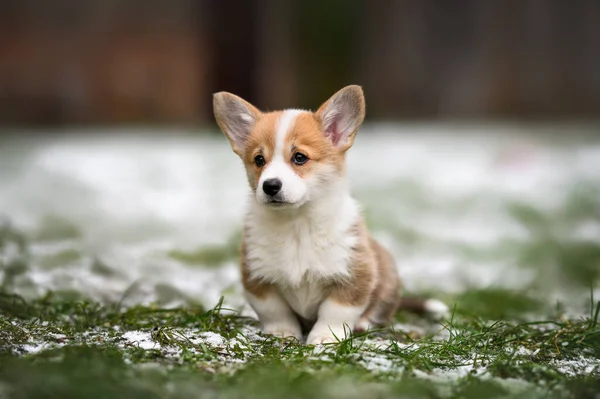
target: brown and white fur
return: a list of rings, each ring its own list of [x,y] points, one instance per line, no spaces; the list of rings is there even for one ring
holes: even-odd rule
[[[246,101],[230,93],[222,92],[214,94],[214,113],[218,124],[229,140],[233,150],[243,160],[252,193],[244,223],[241,268],[242,280],[246,299],[257,314],[264,332],[282,337],[294,337],[302,341],[304,332],[308,333],[306,343],[311,344],[329,343],[346,337],[350,331],[366,330],[371,326],[389,323],[397,310],[403,305],[415,311],[444,312],[447,308],[441,302],[432,300],[402,301],[400,297],[400,281],[392,256],[371,237],[364,223],[359,206],[350,195],[345,170],[345,153],[351,146],[365,115],[365,100],[360,86],[348,86],[337,92],[315,112],[293,109],[264,113]]]

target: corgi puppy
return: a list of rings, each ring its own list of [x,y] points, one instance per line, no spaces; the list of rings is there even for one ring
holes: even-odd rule
[[[398,309],[402,308],[420,312],[444,313],[447,309],[441,302],[433,300],[400,300],[400,281],[392,255],[369,235],[356,200],[351,197],[346,176],[345,157],[365,117],[365,101],[361,87],[352,84],[338,91],[315,112],[293,109],[271,112],[262,112],[238,96],[225,92],[215,93],[213,99],[214,115],[219,126],[228,139],[233,150],[244,163],[251,193],[244,223],[241,265],[241,276],[245,297],[258,316],[263,332],[285,338],[292,337],[302,341],[307,332],[306,344],[332,343],[345,338],[351,331],[363,331],[373,326],[389,323]]]

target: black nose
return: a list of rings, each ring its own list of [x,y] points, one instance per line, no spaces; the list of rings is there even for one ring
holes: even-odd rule
[[[272,196],[276,195],[281,189],[282,185],[282,183],[279,179],[275,178],[271,178],[264,181],[263,186],[263,190],[267,195]]]

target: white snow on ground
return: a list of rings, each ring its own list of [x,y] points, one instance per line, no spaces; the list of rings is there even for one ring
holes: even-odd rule
[[[160,344],[153,342],[150,332],[134,331],[129,331],[122,335],[122,339],[126,340],[127,344],[134,345],[143,349],[159,349],[161,348]]]
[[[93,135],[12,139],[0,143],[0,216],[30,236],[31,270],[12,278],[10,288],[27,297],[42,295],[48,290],[72,290],[102,301],[119,301],[126,291],[125,304],[159,302],[168,306],[193,301],[212,307],[225,294],[225,306],[242,307],[236,259],[227,260],[220,266],[188,265],[166,255],[172,250],[191,251],[210,245],[225,245],[240,229],[248,189],[243,168],[223,136],[193,136],[175,132],[160,135],[126,132],[120,135],[100,131]],[[513,126],[371,125],[362,129],[349,156],[349,175],[356,197],[363,203],[375,236],[393,251],[406,287],[412,291],[460,292],[468,288],[483,288],[494,285],[511,288],[525,288],[535,277],[534,270],[519,268],[511,257],[472,260],[455,246],[492,247],[503,239],[527,240],[531,233],[509,216],[505,203],[513,201],[530,204],[549,212],[562,206],[574,185],[581,182],[600,188],[600,143],[571,138],[561,143],[554,137],[532,136],[528,129]],[[175,339],[189,340],[199,352],[204,344],[218,355],[210,363],[214,370],[239,365],[238,347],[249,357],[253,345],[261,345],[264,339],[254,327],[244,327],[240,335],[229,340],[216,333],[177,329]],[[387,356],[374,354],[375,348],[390,346],[389,341],[369,339],[355,361],[364,368],[383,373],[400,373],[403,368]],[[129,331],[121,333],[118,345],[160,350],[170,356],[179,357],[181,350],[154,342],[151,331]],[[584,375],[600,368],[599,360],[583,357],[576,360],[555,360],[554,366],[566,376]],[[486,372],[471,359],[460,359],[464,365],[453,369],[435,369],[428,377],[455,379],[470,373],[482,375]],[[38,235],[49,218],[65,221],[77,231],[60,240]],[[578,238],[600,241],[600,223],[591,220],[566,233]],[[65,344],[56,336],[56,342],[31,342],[18,348],[25,353],[34,353]],[[16,241],[0,250],[0,258],[6,264],[22,256]],[[408,246],[399,240],[394,228],[406,230],[426,238]],[[397,329],[421,335],[429,333],[414,326],[396,325]],[[535,356],[523,347],[515,355],[525,357]],[[320,350],[313,355],[325,360],[328,352]],[[93,334],[77,338],[83,343],[93,339]],[[439,331],[439,339],[448,338],[448,330]],[[8,277],[0,269],[0,282]],[[569,128],[571,136],[579,129]]]
[[[203,354],[207,349],[215,356],[202,360],[203,367],[210,372],[223,372],[234,371],[243,365],[248,359],[260,355],[260,349],[268,338],[262,335],[257,327],[245,326],[236,336],[229,339],[217,333],[186,328],[170,329],[171,338],[185,345],[186,351],[196,354]],[[354,363],[370,371],[398,377],[404,373],[405,367],[402,359],[389,350],[393,345],[405,353],[419,350],[419,343],[404,343],[376,337],[371,337],[355,342],[361,349],[350,355]],[[150,330],[134,330],[125,332],[116,337],[110,337],[105,330],[94,330],[77,335],[73,341],[93,345],[105,341],[113,342],[123,349],[133,347],[149,350],[158,350],[167,358],[176,360],[182,356],[182,349],[175,345],[164,346],[154,340]],[[445,367],[438,367],[428,372],[416,369],[411,372],[417,377],[431,379],[437,382],[450,382],[458,380],[469,375],[477,376],[481,378],[491,378],[476,352],[469,357],[457,357]],[[555,359],[546,364],[568,377],[588,376],[594,373],[600,375],[600,360],[582,355],[577,359]],[[69,342],[59,341],[35,341],[13,348],[22,354],[35,354],[42,351],[63,346]],[[335,348],[328,346],[318,346],[313,349],[312,355],[307,355],[307,361],[332,362],[337,356]],[[522,347],[506,349],[518,358],[530,359],[537,353]],[[423,331],[414,330],[414,326],[408,326],[413,328],[405,331],[419,334]],[[514,385],[520,381],[511,379],[509,385]],[[545,366],[543,361],[539,366]]]
[[[31,344],[27,344],[23,345],[21,349],[26,353],[29,354],[35,354],[57,346],[52,343],[42,342],[41,343]]]
[[[577,359],[567,360],[553,360],[551,363],[552,366],[556,367],[557,371],[569,377],[584,376],[588,376],[595,372],[595,373],[600,374],[600,359],[591,358],[583,356],[581,356]]]
[[[208,245],[223,245],[240,230],[247,189],[242,165],[223,137],[177,134],[110,133],[101,131],[89,135],[6,140],[0,147],[0,216],[33,235],[49,216],[72,223],[81,235],[61,241],[36,240],[31,247],[33,270],[12,281],[16,291],[26,296],[42,295],[46,290],[74,290],[101,300],[118,300],[129,287],[128,303],[147,303],[159,300],[173,305],[193,299],[211,307],[225,292],[227,305],[241,306],[235,258],[216,268],[187,265],[165,256],[169,250],[193,250]],[[526,128],[512,126],[372,125],[363,128],[349,156],[349,176],[355,192],[373,219],[373,232],[393,251],[408,290],[459,292],[466,287],[504,286],[518,288],[526,285],[534,278],[532,271],[515,268],[510,259],[474,261],[453,250],[423,245],[407,249],[379,220],[416,231],[431,240],[476,245],[492,245],[502,238],[527,239],[528,232],[509,217],[503,205],[507,201],[529,202],[542,209],[553,209],[562,205],[572,185],[580,181],[600,183],[600,145],[596,142],[570,140],[564,145],[551,138],[531,136]],[[47,267],[45,259],[68,250],[81,252],[62,267]],[[600,240],[597,220],[588,222],[574,232],[579,236]],[[16,249],[7,247],[0,256],[13,257]],[[452,204],[470,203],[454,210]],[[105,267],[98,271],[98,261]]]

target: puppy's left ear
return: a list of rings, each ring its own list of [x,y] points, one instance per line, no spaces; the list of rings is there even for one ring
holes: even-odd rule
[[[221,92],[213,94],[213,109],[215,118],[217,123],[230,142],[233,151],[243,158],[246,145],[251,132],[257,121],[261,117],[261,112],[251,104],[237,96],[227,92]]]
[[[336,93],[319,108],[316,113],[321,122],[324,133],[331,141],[335,148],[343,152],[347,150],[352,146],[355,136],[365,117],[365,102],[363,92],[361,87],[356,85],[351,85],[343,88]]]

